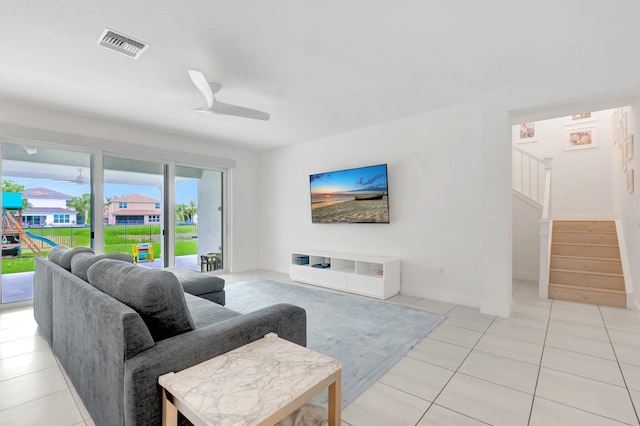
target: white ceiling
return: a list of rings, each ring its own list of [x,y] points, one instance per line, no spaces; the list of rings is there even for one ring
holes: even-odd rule
[[[0,98],[70,112],[262,151],[416,113],[463,99],[485,91],[541,77],[587,72],[596,65],[624,66],[624,57],[640,57],[639,2],[635,0],[527,0],[208,0],[169,1],[1,0],[0,21]],[[271,112],[271,121],[265,122],[226,116],[215,116],[188,111],[202,104],[201,96],[187,76],[187,69],[197,69],[222,86],[217,100]],[[137,61],[94,44],[105,26],[151,45]]]

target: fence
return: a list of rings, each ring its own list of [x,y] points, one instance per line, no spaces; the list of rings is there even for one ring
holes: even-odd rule
[[[134,244],[148,242],[160,244],[161,240],[161,233],[160,226],[156,224],[148,224],[146,225],[105,225],[104,229],[106,246],[125,246],[130,244]],[[70,247],[84,246],[88,247],[92,244],[90,236],[91,230],[87,227],[70,226],[68,227],[45,227],[31,228],[25,229],[30,233],[38,237],[45,238],[59,245]],[[48,249],[52,246],[44,241],[33,237],[34,242],[41,248]]]
[[[129,247],[134,244],[143,243],[153,243],[159,246],[162,238],[160,225],[156,224],[123,224],[121,225],[104,225],[105,242],[105,246],[110,246]],[[91,243],[90,235],[91,231],[89,227],[73,226],[66,227],[47,227],[27,228],[26,231],[39,237],[45,238],[59,245],[70,247],[84,246],[89,247]],[[176,224],[176,241],[191,241],[197,238],[197,226],[192,224]],[[35,244],[42,249],[49,249],[52,247],[46,242],[33,237]]]
[[[47,239],[57,244],[69,247],[90,246],[90,229],[87,227],[78,227],[67,226],[63,227],[35,227],[25,228],[26,231],[33,235]],[[53,247],[46,242],[32,237],[33,242],[41,249],[49,249]]]

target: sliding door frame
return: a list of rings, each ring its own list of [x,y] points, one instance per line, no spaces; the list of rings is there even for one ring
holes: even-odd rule
[[[223,268],[212,272],[217,275],[227,273],[231,271],[230,267],[231,263],[230,248],[228,231],[229,227],[227,221],[229,209],[229,200],[228,195],[230,192],[229,184],[230,180],[230,169],[222,167],[209,166],[195,163],[181,162],[176,161],[171,163],[172,174],[171,178],[168,182],[173,185],[172,189],[173,203],[175,207],[175,180],[176,176],[175,171],[175,166],[180,166],[218,172],[220,172],[222,181],[221,186],[222,199],[221,200],[222,208],[220,212],[222,226],[221,233],[222,245],[221,243],[222,259],[222,264]],[[170,222],[172,227],[170,234],[172,238],[168,243],[172,249],[172,253],[175,254],[175,219]],[[175,259],[175,255],[171,255],[172,263]]]
[[[171,266],[175,265],[175,187],[175,165],[222,172],[222,237],[223,269],[214,272],[220,275],[231,270],[232,261],[228,219],[230,208],[230,196],[231,173],[236,164],[234,160],[212,157],[199,157],[193,162],[185,158],[189,153],[179,153],[180,161],[170,160],[160,155],[153,155],[153,151],[146,151],[144,155],[139,152],[147,150],[141,146],[132,146],[124,142],[107,141],[91,137],[83,137],[51,131],[47,141],[0,133],[0,177],[3,173],[2,166],[3,143],[8,143],[26,147],[36,147],[90,154],[91,222],[90,230],[91,234],[90,246],[97,253],[104,253],[104,233],[103,212],[104,188],[104,157],[137,158],[143,161],[155,162],[164,165],[164,187],[162,200],[164,217],[162,223],[163,230],[162,247],[164,266]],[[8,306],[0,304],[0,309],[12,309],[31,305],[33,301],[13,302]],[[117,151],[108,151],[101,148],[106,142]],[[168,157],[174,151],[166,150],[159,150]],[[71,143],[62,142],[66,137]],[[198,161],[207,161],[208,165]],[[0,274],[0,290],[2,285]],[[2,260],[0,256],[0,268]],[[2,198],[0,193],[0,203]]]

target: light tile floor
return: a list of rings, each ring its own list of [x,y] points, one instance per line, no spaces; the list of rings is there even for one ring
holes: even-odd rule
[[[479,314],[479,309],[401,295],[387,302],[446,315],[447,319],[368,390],[343,410],[343,426],[509,425],[639,425],[640,403],[640,312],[599,306],[538,299],[536,284],[514,280],[512,315],[507,319]],[[38,334],[31,307],[0,311],[0,425],[93,425],[92,421],[46,343]],[[229,284],[257,277],[289,282],[287,275],[264,271],[223,276]]]

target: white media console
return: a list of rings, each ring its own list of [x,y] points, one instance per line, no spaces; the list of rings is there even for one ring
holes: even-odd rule
[[[391,297],[399,293],[400,287],[400,260],[394,258],[315,250],[299,250],[291,253],[290,268],[290,278],[295,281],[316,285],[377,298],[384,299]],[[323,265],[327,267],[314,267],[314,265]],[[309,263],[304,263],[307,257]]]

